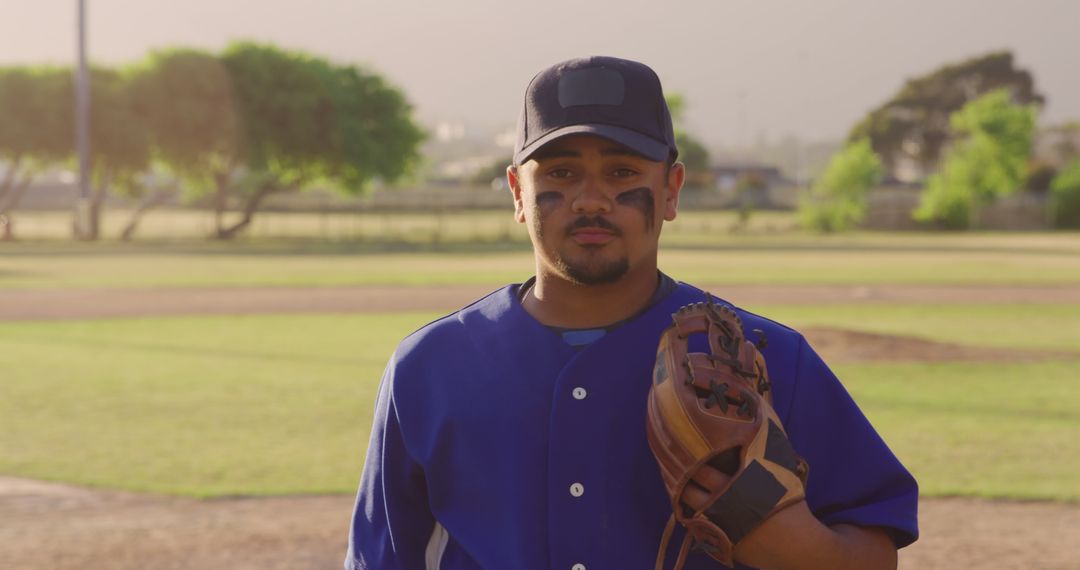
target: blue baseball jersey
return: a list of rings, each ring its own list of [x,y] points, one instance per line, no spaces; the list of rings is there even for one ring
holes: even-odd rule
[[[646,403],[659,335],[680,306],[704,300],[704,292],[681,282],[673,292],[645,311],[582,348],[572,346],[527,313],[516,296],[518,285],[508,286],[411,334],[396,349],[381,380],[371,437],[350,532],[346,570],[405,570],[552,569],[565,570],[652,569],[671,505],[646,438]],[[845,523],[886,528],[900,547],[917,539],[917,485],[869,423],[831,371],[797,331],[737,308],[746,330],[761,329],[769,340],[763,351],[774,389],[774,404],[794,447],[811,465],[805,496],[811,511],[825,524]],[[724,567],[697,551],[687,559],[687,570]],[[667,567],[672,565],[684,532],[680,527],[672,538]]]

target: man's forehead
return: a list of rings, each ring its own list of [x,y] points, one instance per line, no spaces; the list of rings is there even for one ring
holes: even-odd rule
[[[585,134],[579,134],[560,138],[550,142],[534,152],[530,159],[537,160],[565,157],[582,157],[585,151],[598,150],[601,155],[608,156],[623,156],[637,158],[649,161],[651,160],[627,146],[617,142],[600,136]]]

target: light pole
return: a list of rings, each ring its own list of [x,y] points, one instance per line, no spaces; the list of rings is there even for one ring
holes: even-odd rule
[[[78,6],[78,64],[75,81],[75,99],[76,143],[79,160],[79,194],[76,205],[74,232],[77,239],[90,239],[90,160],[89,121],[90,101],[89,80],[86,61],[86,27],[85,22],[86,0],[77,0]]]

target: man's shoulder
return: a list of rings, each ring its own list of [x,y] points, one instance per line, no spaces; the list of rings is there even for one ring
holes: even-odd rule
[[[767,317],[738,306],[732,305],[740,317],[747,332],[751,332],[755,330],[761,330],[767,335],[772,337],[783,338],[795,342],[801,342],[804,335],[792,327]]]
[[[442,352],[462,347],[462,343],[469,342],[469,333],[475,334],[485,327],[498,327],[502,316],[511,309],[509,302],[513,297],[512,290],[517,285],[507,285],[484,296],[464,307],[427,323],[405,337],[399,344],[395,353],[399,362],[406,357],[420,353],[425,354],[433,351]]]
[[[706,289],[700,288],[684,282],[678,282],[678,291],[682,293],[684,298],[695,299],[691,302],[703,301],[711,298],[714,302],[731,307],[739,315],[746,333],[752,338],[752,334],[755,330],[759,330],[769,337],[783,338],[788,341],[797,343],[802,341],[803,335],[792,327],[765,316],[746,309],[727,299]]]

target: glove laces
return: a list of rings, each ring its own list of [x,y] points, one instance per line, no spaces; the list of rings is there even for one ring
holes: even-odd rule
[[[656,561],[655,570],[664,570],[664,556],[668,548],[669,542],[675,526],[676,519],[673,513],[669,518],[668,522],[663,533]],[[682,542],[676,562],[672,570],[681,570],[685,563],[686,558],[693,542],[693,536],[688,532]]]

